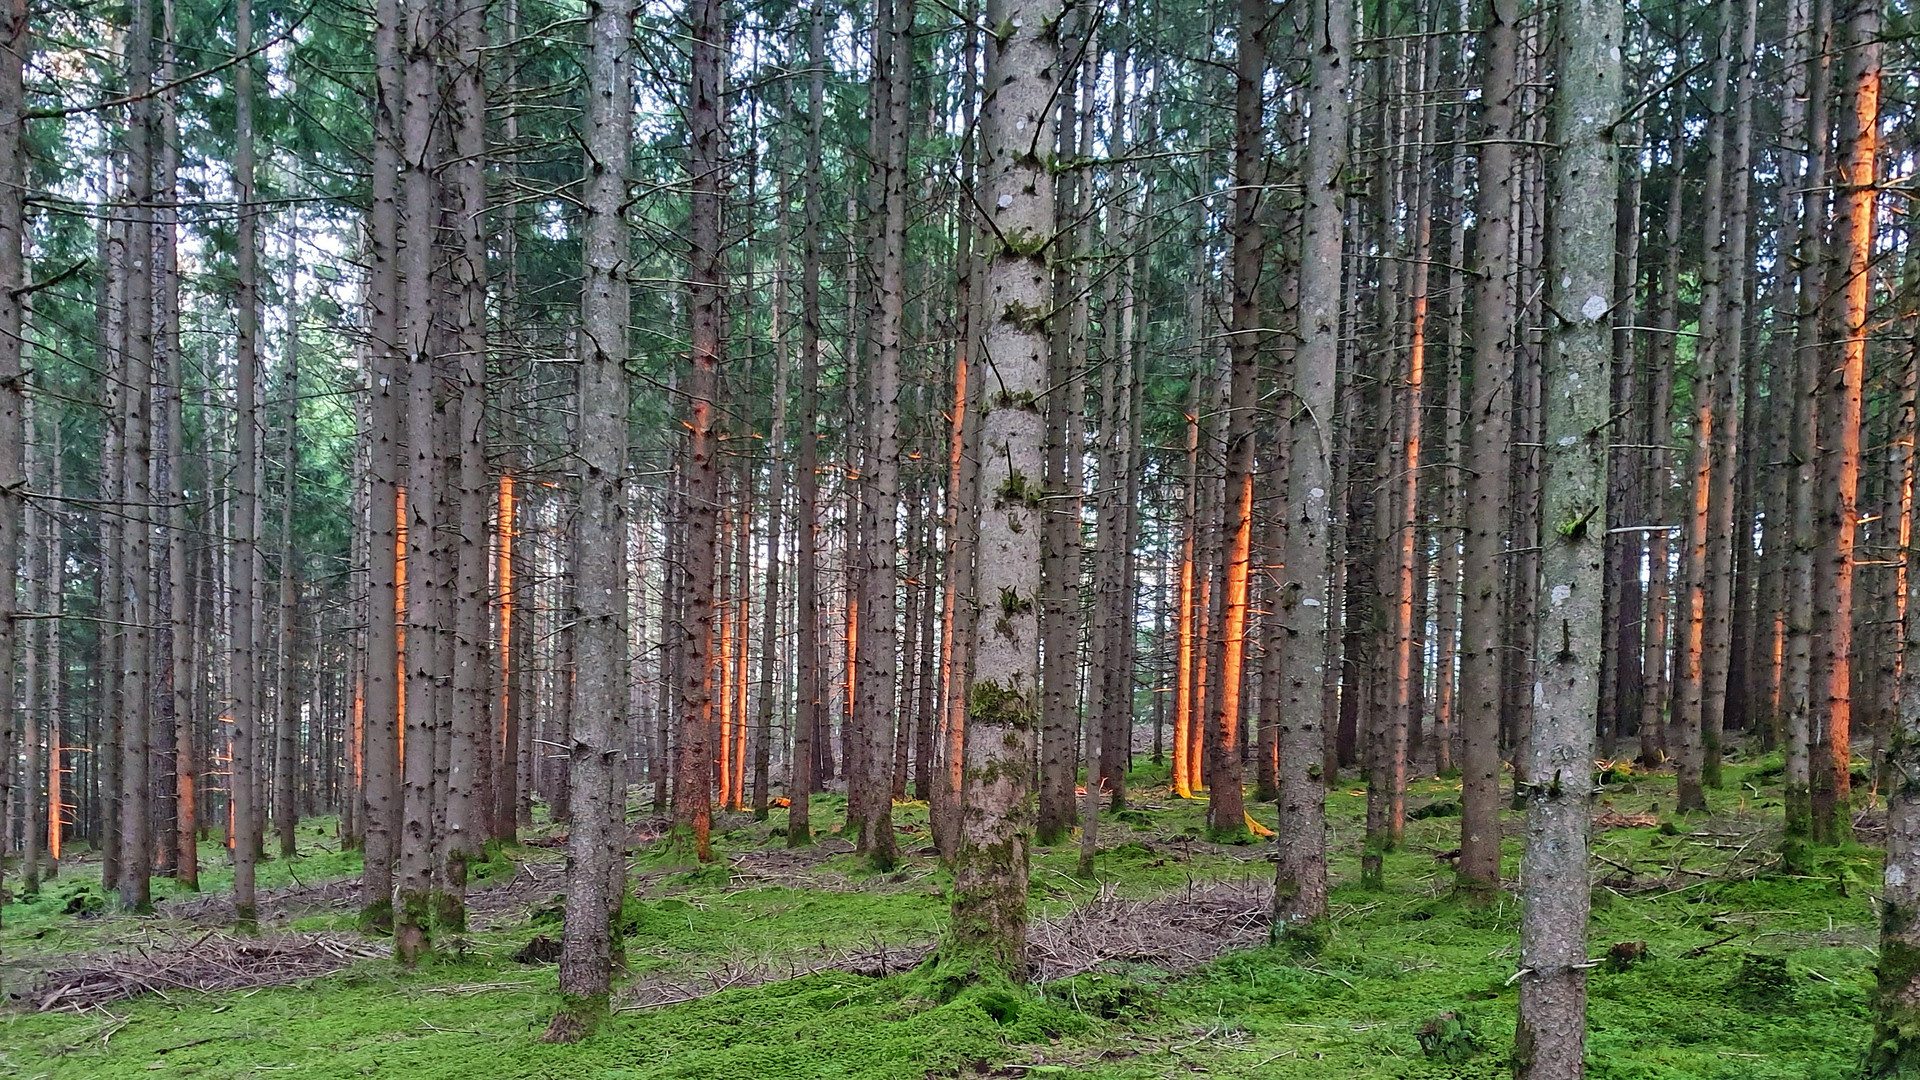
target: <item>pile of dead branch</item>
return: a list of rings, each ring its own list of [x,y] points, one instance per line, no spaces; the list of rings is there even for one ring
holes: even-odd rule
[[[1035,922],[1028,934],[1031,975],[1040,983],[1083,974],[1109,963],[1147,964],[1170,972],[1189,970],[1235,950],[1257,947],[1267,940],[1271,886],[1249,880],[1193,884],[1182,890],[1148,899],[1121,899],[1111,885],[1104,888],[1098,898],[1059,917]],[[696,972],[661,973],[642,977],[620,992],[619,1009],[635,1011],[691,1002],[728,989],[753,987],[831,971],[879,978],[913,969],[931,956],[937,944],[930,941],[894,945],[876,944],[841,950],[811,950],[786,957],[728,961]]]
[[[273,890],[263,890],[258,893],[257,906],[260,920],[265,924],[296,915],[320,911],[344,910],[358,905],[361,886],[361,879],[356,876],[308,884],[296,884]],[[162,904],[160,913],[203,926],[229,926],[235,921],[235,907],[230,893],[206,893]]]
[[[1121,899],[1112,885],[1103,886],[1099,897],[1056,918],[1039,922],[1029,932],[1029,958],[1032,976],[1042,983],[1086,973],[1113,962],[1150,965],[1174,973],[1198,967],[1228,952],[1256,947],[1268,941],[1272,886],[1252,880],[1203,883],[1190,883],[1184,890],[1145,899]]]
[[[898,974],[916,968],[936,949],[933,941],[894,945],[881,944],[841,950],[804,952],[776,960],[730,961],[697,972],[656,974],[642,977],[620,992],[619,1009],[626,1011],[638,1011],[694,1001],[728,989],[755,987],[827,972],[839,972],[875,978]]]
[[[31,996],[32,1007],[40,1011],[81,1010],[149,993],[227,991],[294,985],[335,972],[360,960],[389,954],[386,946],[345,935],[280,935],[249,940],[210,932],[185,947],[160,950],[140,948],[93,959],[86,967],[46,972]]]

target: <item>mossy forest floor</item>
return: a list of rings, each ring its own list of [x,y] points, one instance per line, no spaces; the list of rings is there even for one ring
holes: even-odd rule
[[[563,857],[544,826],[484,867],[472,893],[473,925],[413,973],[377,957],[283,986],[207,993],[164,989],[77,1010],[35,1011],[51,973],[174,951],[214,951],[227,877],[219,848],[205,848],[202,897],[156,881],[159,914],[138,918],[101,911],[98,862],[74,858],[35,900],[4,907],[0,975],[10,999],[0,1017],[0,1075],[67,1080],[153,1076],[537,1080],[1001,1077],[1504,1078],[1514,1021],[1518,910],[1511,891],[1491,908],[1471,910],[1450,898],[1459,783],[1442,780],[1415,784],[1405,844],[1389,857],[1384,891],[1359,885],[1361,784],[1343,784],[1330,798],[1335,890],[1324,942],[1313,952],[1254,946],[1199,963],[1111,959],[1092,971],[1019,992],[980,990],[938,1004],[926,977],[908,967],[945,923],[947,878],[930,852],[924,804],[895,806],[903,863],[876,874],[833,835],[811,854],[787,854],[778,809],[769,823],[723,814],[714,833],[725,863],[693,870],[661,865],[637,832],[627,971],[612,1019],[592,1038],[566,1047],[536,1041],[557,1006],[555,966],[514,959],[538,934],[557,938]],[[1879,852],[1866,846],[1821,850],[1812,874],[1783,877],[1772,865],[1781,812],[1778,767],[1734,765],[1710,815],[1673,816],[1671,776],[1614,776],[1598,808],[1591,955],[1601,959],[1615,943],[1645,943],[1645,959],[1592,970],[1588,1075],[1600,1078],[1830,1078],[1854,1075],[1867,1039]],[[1179,901],[1246,894],[1270,883],[1266,845],[1218,846],[1199,839],[1203,802],[1171,799],[1160,773],[1137,774],[1132,813],[1104,820],[1096,876],[1076,875],[1077,842],[1035,852],[1031,890],[1036,914],[1056,919],[1104,894],[1111,922],[1163,917],[1222,918]],[[265,906],[266,933],[353,943],[356,855],[338,852],[325,819],[302,823],[302,855],[262,866],[262,889],[288,889]],[[835,826],[843,800],[825,795],[814,802],[815,823]],[[1508,886],[1517,872],[1519,815],[1508,815]],[[1099,907],[1058,925],[1101,933]],[[1123,901],[1161,896],[1150,910]],[[1273,825],[1271,804],[1253,813]]]

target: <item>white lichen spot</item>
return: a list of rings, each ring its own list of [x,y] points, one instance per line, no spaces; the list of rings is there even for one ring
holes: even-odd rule
[[[1570,435],[1564,436],[1558,440],[1558,445],[1563,448],[1575,446],[1578,441],[1576,437]]]
[[[1889,887],[1900,887],[1905,885],[1907,878],[1904,868],[1898,862],[1889,862],[1885,869],[1885,884]]]
[[[1013,200],[1011,195],[1003,192],[999,197],[997,203],[998,208],[1002,209],[1006,209],[1011,207]]]
[[[1608,311],[1608,305],[1605,299],[1598,295],[1591,295],[1581,309],[1582,316],[1590,321],[1597,320]]]
[[[1317,608],[1321,606],[1321,601],[1316,598],[1309,597],[1302,600],[1303,607]]]
[[[1551,591],[1551,602],[1555,607],[1570,599],[1572,587],[1566,584],[1557,584]]]
[[[1309,489],[1308,496],[1315,500],[1324,498],[1326,494],[1325,489],[1317,486]]]

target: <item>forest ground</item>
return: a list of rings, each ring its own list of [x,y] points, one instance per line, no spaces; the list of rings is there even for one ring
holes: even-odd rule
[[[414,973],[397,970],[381,942],[354,934],[356,855],[337,851],[330,818],[301,823],[302,854],[262,865],[263,936],[257,944],[228,938],[225,858],[207,844],[200,897],[156,879],[158,914],[138,919],[105,910],[96,861],[71,858],[35,902],[7,905],[0,937],[0,1075],[67,1080],[140,1076],[573,1080],[845,1078],[900,1080],[955,1076],[1488,1078],[1505,1077],[1515,1011],[1518,910],[1510,890],[1494,907],[1472,911],[1449,897],[1459,782],[1433,779],[1412,786],[1406,843],[1388,858],[1383,892],[1358,883],[1362,784],[1341,784],[1329,800],[1335,886],[1325,940],[1312,952],[1264,946],[1268,846],[1218,846],[1200,840],[1203,802],[1170,798],[1163,769],[1136,773],[1133,811],[1103,818],[1096,875],[1076,875],[1077,842],[1034,853],[1035,954],[1050,981],[1022,993],[980,989],[939,1004],[926,976],[911,969],[945,923],[947,878],[929,847],[924,803],[895,806],[902,864],[876,874],[835,835],[799,854],[784,848],[784,810],[765,823],[722,814],[713,833],[724,862],[698,869],[660,865],[650,849],[651,808],[635,804],[635,890],[626,912],[629,978],[616,990],[615,1014],[598,1035],[571,1047],[536,1041],[557,1003],[553,963],[522,962],[536,936],[558,937],[563,854],[546,824],[481,868],[472,895],[473,925]],[[1835,1078],[1853,1074],[1866,1042],[1880,853],[1867,845],[1825,850],[1807,877],[1774,872],[1781,798],[1778,760],[1733,763],[1712,815],[1673,816],[1671,775],[1612,775],[1597,809],[1592,955],[1601,959],[1615,943],[1645,943],[1645,958],[1593,968],[1589,1075],[1598,1078]],[[1508,886],[1517,872],[1519,814],[1506,815]],[[836,826],[843,799],[816,796],[815,823]],[[1879,817],[1871,806],[1859,816],[1863,840],[1872,842]]]

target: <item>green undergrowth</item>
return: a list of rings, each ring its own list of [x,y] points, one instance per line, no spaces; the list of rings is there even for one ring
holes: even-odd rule
[[[829,971],[650,1009],[616,1012],[596,1035],[569,1047],[537,1041],[558,1003],[554,968],[511,958],[534,936],[560,937],[559,896],[542,897],[407,974],[376,960],[301,986],[235,994],[149,996],[78,1014],[0,1014],[0,1074],[78,1080],[152,1074],[226,1078],[277,1072],[303,1077],[696,1078],[1070,1076],[1131,1080],[1203,1073],[1216,1077],[1487,1078],[1510,1076],[1519,908],[1510,891],[1483,909],[1453,899],[1450,850],[1458,846],[1457,779],[1414,784],[1405,839],[1385,859],[1384,889],[1359,884],[1363,785],[1338,784],[1328,798],[1334,908],[1314,947],[1254,948],[1180,974],[1126,962],[1041,987],[952,987],[931,968],[881,979]],[[1622,1080],[1824,1080],[1855,1075],[1866,1043],[1879,854],[1866,846],[1818,849],[1807,874],[1785,877],[1768,863],[1778,843],[1779,778],[1764,761],[1733,763],[1709,815],[1673,816],[1671,776],[1610,772],[1597,808],[1616,820],[1595,832],[1589,1076]],[[813,967],[823,955],[935,941],[946,923],[949,879],[929,852],[925,804],[899,803],[894,814],[901,863],[883,873],[840,843],[788,854],[780,811],[761,824],[740,813],[717,815],[713,835],[720,862],[692,867],[645,848],[634,854],[635,893],[622,914],[630,979],[716,980],[747,965]],[[1268,879],[1268,845],[1207,842],[1203,799],[1173,799],[1159,774],[1141,771],[1125,814],[1104,813],[1095,875],[1077,874],[1078,838],[1032,852],[1031,907],[1040,915],[1059,913],[1111,886],[1128,896],[1160,895],[1213,879]],[[81,861],[33,903],[8,905],[0,950],[81,948],[133,940],[168,920],[68,913],[63,906],[99,879]],[[330,824],[305,858],[262,865],[305,881],[357,871],[355,855],[330,851]],[[498,852],[476,875],[476,887],[512,880],[517,859],[556,860],[553,848]],[[845,802],[821,795],[811,809],[822,838],[836,840]],[[303,913],[295,929],[349,931],[351,911]],[[1507,878],[1517,876],[1519,816],[1508,815]],[[214,848],[203,881],[227,881]],[[1275,826],[1273,805],[1249,804],[1254,818]]]

